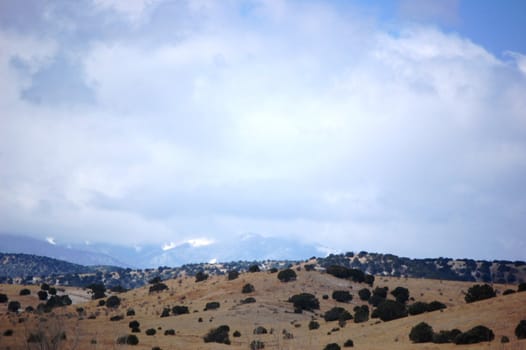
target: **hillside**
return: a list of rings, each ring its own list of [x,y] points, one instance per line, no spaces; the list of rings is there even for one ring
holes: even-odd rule
[[[116,344],[117,337],[134,334],[140,342],[135,349],[150,349],[157,347],[164,349],[248,349],[253,341],[262,341],[266,349],[323,349],[327,344],[335,342],[341,346],[351,338],[356,349],[476,349],[485,348],[516,349],[526,348],[526,340],[516,340],[514,330],[519,321],[526,318],[526,293],[502,294],[509,289],[517,290],[516,285],[494,284],[498,297],[467,304],[463,298],[473,283],[469,282],[390,277],[376,277],[373,286],[335,277],[318,270],[306,271],[304,263],[300,268],[294,267],[297,277],[295,281],[279,282],[276,273],[267,272],[243,273],[236,279],[230,280],[225,276],[211,276],[200,283],[192,276],[183,275],[163,282],[168,289],[158,292],[150,292],[147,286],[116,295],[122,300],[117,309],[99,305],[99,301],[84,301],[80,297],[77,304],[54,309],[52,317],[24,311],[19,314],[7,312],[7,304],[0,304],[0,334],[11,328],[12,336],[0,336],[0,349],[26,349],[26,341],[31,333],[41,329],[44,334],[57,327],[66,333],[65,348],[96,349],[119,348]],[[364,288],[388,287],[390,293],[398,286],[407,288],[410,294],[408,303],[438,301],[446,305],[446,309],[406,317],[386,322],[374,317],[363,323],[330,321],[324,321],[324,314],[333,307],[342,307],[354,315],[354,306],[367,305],[372,311],[373,307],[359,298],[358,291]],[[496,338],[490,343],[458,346],[451,344],[413,344],[408,338],[411,328],[423,320],[437,331],[457,328],[464,332],[477,325],[483,325],[493,330]],[[20,300],[22,311],[28,306],[36,307],[38,301],[35,295],[39,288],[31,285],[31,296],[19,296],[18,292],[22,286],[2,285],[0,293],[7,293],[10,300]],[[304,292],[313,294],[319,301],[319,309],[296,313],[292,304],[288,301],[291,296]],[[203,338],[210,329],[228,324],[230,345],[203,342]],[[349,291],[353,298],[348,303],[338,302],[331,297],[335,290]],[[133,319],[140,323],[140,332],[132,333],[128,325]],[[174,315],[173,306],[187,307],[189,313]],[[249,293],[241,293],[245,284],[251,284],[255,290]],[[65,288],[65,293],[83,294],[83,290]],[[319,323],[319,329],[309,330],[309,323],[314,320]],[[261,326],[267,330],[267,334],[254,334],[255,329]],[[210,311],[209,302],[219,302],[219,308]],[[510,343],[501,343],[501,336],[508,336]],[[173,329],[176,335],[165,335],[165,332]],[[146,335],[149,329],[155,330],[155,335]],[[115,316],[122,316],[121,320],[111,321]],[[234,338],[235,330],[241,334]],[[388,292],[388,299],[394,299]]]

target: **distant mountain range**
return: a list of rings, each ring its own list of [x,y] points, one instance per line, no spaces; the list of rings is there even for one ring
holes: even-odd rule
[[[97,265],[106,265],[136,268],[152,268],[162,266],[168,266],[173,267],[191,263],[212,262],[244,261],[283,260],[301,260],[307,257],[326,255],[327,248],[302,243],[291,239],[267,237],[255,234],[248,234],[232,239],[218,242],[191,240],[177,245],[173,244],[167,244],[163,246],[149,245],[135,247],[97,243],[87,244],[77,244],[65,242],[56,242],[52,239],[44,240],[24,236],[5,234],[0,234],[0,253],[18,253],[38,255],[58,259],[77,264],[90,266]]]

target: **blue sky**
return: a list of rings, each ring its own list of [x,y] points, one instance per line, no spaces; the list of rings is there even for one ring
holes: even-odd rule
[[[58,241],[103,241],[133,245],[178,243],[190,240],[220,241],[251,232],[267,236],[286,236],[342,250],[389,252],[414,257],[437,256],[510,259],[525,259],[526,197],[526,6],[524,1],[303,1],[235,1],[89,0],[81,1],[0,1],[0,231],[54,238]]]

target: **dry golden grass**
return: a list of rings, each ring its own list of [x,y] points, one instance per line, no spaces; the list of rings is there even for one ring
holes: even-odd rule
[[[354,306],[362,304],[356,292],[367,285],[349,282],[318,272],[308,272],[301,270],[296,281],[285,283],[279,282],[276,275],[266,272],[242,274],[237,280],[228,281],[225,276],[215,276],[197,284],[191,276],[165,282],[170,290],[150,294],[147,286],[118,295],[123,300],[117,311],[98,306],[98,301],[83,301],[87,293],[77,288],[66,288],[66,294],[76,294],[76,305],[55,309],[52,313],[41,315],[23,312],[18,315],[7,313],[7,304],[0,304],[0,349],[26,349],[26,336],[40,327],[60,328],[65,330],[67,337],[65,349],[115,349],[128,347],[116,344],[116,337],[131,333],[127,323],[133,320],[139,320],[141,332],[136,334],[141,342],[134,349],[151,349],[156,346],[165,349],[249,349],[250,342],[256,339],[265,342],[265,349],[323,349],[327,343],[337,342],[341,347],[348,338],[354,340],[354,349],[526,349],[526,340],[516,340],[514,329],[521,319],[526,319],[526,293],[516,293],[470,304],[465,303],[463,294],[473,283],[417,279],[376,277],[375,286],[388,286],[391,291],[397,286],[407,287],[416,301],[441,301],[449,307],[442,312],[438,311],[386,322],[375,319],[359,324],[350,321],[338,331],[330,331],[338,326],[338,322],[324,322],[322,314],[333,306],[343,306],[351,312]],[[465,331],[474,326],[481,324],[491,328],[495,334],[494,342],[471,345],[435,344],[412,344],[408,337],[411,327],[422,321],[428,322],[436,331],[455,328]],[[316,295],[320,301],[320,310],[315,313],[294,314],[291,304],[286,301],[290,296],[301,292],[308,292]],[[7,293],[10,300],[19,300],[24,308],[29,305],[36,307],[38,286],[29,286],[32,292],[30,296],[18,296],[21,286],[0,285],[0,293]],[[231,345],[204,343],[202,338],[209,330],[223,324],[229,325]],[[345,304],[322,299],[323,294],[331,295],[334,290],[349,288],[354,296],[352,302]],[[190,310],[190,314],[160,318],[163,307],[172,307],[176,305],[186,305]],[[203,311],[209,301],[218,301],[222,306],[217,310]],[[248,294],[241,293],[242,286],[247,283],[255,285],[255,292]],[[273,331],[268,334],[254,335],[253,331],[258,325]],[[321,327],[316,330],[308,330],[308,324],[312,319],[317,319]],[[257,303],[241,305],[239,301],[249,296],[255,297]],[[158,332],[153,336],[146,336],[145,330],[153,327]],[[125,315],[124,320],[110,322],[110,316]],[[516,286],[494,285],[500,292]],[[164,336],[166,329],[175,329],[176,336]],[[283,330],[293,334],[293,339],[283,339]],[[134,308],[136,316],[126,316],[127,308]],[[500,339],[504,335],[508,336],[511,343],[501,344]],[[76,307],[85,308],[85,316],[79,317]],[[9,337],[2,335],[6,329],[12,329],[15,333]],[[231,335],[237,329],[242,336],[236,339]],[[88,319],[89,315],[97,315],[95,319]],[[20,318],[27,319],[20,323]]]

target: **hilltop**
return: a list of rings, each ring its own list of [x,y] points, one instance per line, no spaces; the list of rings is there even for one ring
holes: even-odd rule
[[[506,349],[518,349],[526,347],[525,340],[518,340],[514,333],[515,327],[526,314],[526,293],[517,293],[517,286],[510,284],[493,284],[495,297],[471,303],[466,303],[465,296],[473,286],[474,282],[419,279],[402,277],[378,276],[361,283],[359,270],[340,270],[349,272],[349,278],[338,278],[318,267],[316,259],[292,266],[294,277],[288,282],[279,281],[277,270],[208,276],[203,273],[192,276],[184,274],[169,280],[155,279],[149,285],[121,293],[110,293],[100,300],[89,300],[89,293],[84,289],[65,287],[63,293],[76,295],[75,305],[54,308],[50,314],[32,311],[8,312],[6,304],[0,304],[0,335],[11,329],[13,335],[0,337],[0,343],[6,349],[25,349],[26,340],[40,329],[43,337],[56,328],[65,334],[64,348],[97,349],[115,348],[119,340],[135,334],[138,341],[137,349],[246,349],[263,344],[265,349],[323,349],[327,344],[336,343],[342,347],[345,342],[352,340],[356,349],[453,349],[461,348],[453,344],[413,344],[409,338],[410,329],[421,322],[426,322],[437,332],[456,328],[463,332],[481,324],[494,332],[494,341],[480,345],[464,345],[461,349],[474,349],[488,346]],[[383,314],[378,312],[382,300],[361,300],[362,290],[367,289],[375,295],[386,287],[386,298],[395,304],[394,291],[408,289],[405,311],[418,302],[440,306],[437,310],[386,321]],[[37,309],[39,286],[1,285],[1,289],[10,299],[20,301],[20,311],[30,306]],[[310,310],[301,310],[288,300],[301,293],[310,293],[319,304]],[[213,329],[225,330],[227,325],[230,345],[204,342],[203,338]],[[345,321],[341,316],[334,321],[326,321],[328,311],[335,307],[341,307],[354,317]],[[369,309],[368,317],[357,316],[357,306]],[[335,295],[350,295],[352,299],[341,302],[334,299]],[[131,321],[138,321],[138,332],[132,332]],[[30,289],[30,295],[19,296],[21,288]],[[503,337],[508,337],[509,343],[501,343]],[[360,317],[364,322],[355,323]],[[337,290],[345,293],[334,294]]]

